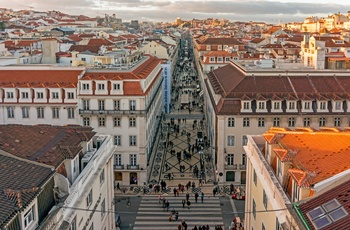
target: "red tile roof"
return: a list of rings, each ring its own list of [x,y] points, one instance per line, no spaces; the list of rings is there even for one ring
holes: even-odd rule
[[[67,87],[76,87],[78,80],[78,76],[83,73],[83,70],[0,70],[0,87],[17,87],[21,86],[26,85],[26,87],[31,87],[36,85],[41,84],[45,85],[46,87],[55,85],[58,87],[66,88]]]

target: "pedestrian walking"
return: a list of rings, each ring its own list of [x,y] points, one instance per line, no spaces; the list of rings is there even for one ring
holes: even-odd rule
[[[201,203],[203,203],[204,197],[204,193],[202,191],[201,196]]]
[[[189,193],[187,193],[186,196],[186,201],[190,200],[189,199]]]
[[[182,201],[183,209],[185,208],[185,203],[187,202],[183,199]]]
[[[216,192],[216,188],[214,188],[213,191],[213,195],[215,198]]]
[[[190,209],[190,207],[191,203],[188,199],[187,204],[188,209]]]
[[[175,188],[173,189],[174,197],[176,197],[177,193],[177,189]]]
[[[169,209],[170,204],[168,200],[167,200],[165,204],[167,212]]]
[[[196,191],[195,196],[195,201],[197,204],[197,202],[199,195]]]

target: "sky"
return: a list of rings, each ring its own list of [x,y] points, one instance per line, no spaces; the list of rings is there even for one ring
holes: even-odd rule
[[[338,13],[339,12],[345,14],[350,10],[350,0],[269,0],[32,0],[28,1],[18,0],[0,0],[0,7],[11,8],[16,10],[33,8],[40,11],[57,10],[65,13],[77,15],[86,15],[91,17],[98,16],[102,17],[105,13],[110,14],[114,14],[125,21],[135,20],[146,21],[166,21],[173,22],[178,17],[184,20],[189,20],[195,18],[200,19],[211,18],[228,19],[232,21],[264,21],[270,23],[283,23],[297,21],[303,21],[306,17],[313,16],[325,17],[330,14]]]

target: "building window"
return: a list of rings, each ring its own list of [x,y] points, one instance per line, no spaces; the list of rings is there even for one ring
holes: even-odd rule
[[[85,90],[89,90],[90,86],[89,88],[90,85],[85,83],[83,84],[82,85],[82,89]]]
[[[52,118],[55,119],[59,119],[59,108],[58,107],[54,107],[53,109],[52,107]]]
[[[288,118],[288,126],[291,127],[295,127],[295,119],[293,116],[292,118]]]
[[[72,92],[68,92],[67,95],[68,99],[74,99],[74,93]]]
[[[7,107],[7,117],[10,118],[14,118],[14,107]]]
[[[114,138],[114,145],[121,146],[121,136],[119,135],[115,135]]]
[[[130,154],[130,165],[137,165],[137,155],[135,154]]]
[[[279,230],[283,230],[282,226],[281,226],[279,221],[277,217],[276,218],[276,228],[274,229]]]
[[[102,184],[104,182],[105,178],[105,173],[104,168],[100,174],[100,184]]]
[[[235,125],[235,119],[231,117],[229,118],[228,119],[228,127],[234,127]]]
[[[134,135],[130,135],[129,138],[129,146],[136,146],[136,136]]]
[[[242,154],[242,165],[245,166],[246,164],[246,154]]]
[[[44,96],[43,92],[37,92],[37,99],[43,99],[44,97]]]
[[[98,109],[101,110],[105,110],[105,101],[103,100],[98,100]]]
[[[264,127],[265,125],[265,118],[258,118],[258,127]]]
[[[243,105],[243,109],[245,110],[249,110],[250,108],[250,102],[244,102]]]
[[[342,102],[340,101],[336,101],[335,104],[335,110],[341,110],[342,108]]]
[[[86,61],[86,58],[81,58],[82,61]]]
[[[22,118],[29,118],[29,108],[27,107],[22,107]]]
[[[258,109],[260,110],[264,110],[265,108],[265,102],[258,102]]]
[[[235,140],[234,136],[228,136],[227,139],[227,146],[234,146],[234,140]]]
[[[320,110],[326,110],[326,102],[320,102]]]
[[[234,165],[234,154],[227,154],[227,165]]]
[[[326,118],[325,117],[321,117],[320,119],[319,117],[319,127],[324,127],[326,124]]]
[[[295,108],[295,102],[289,102],[289,110],[294,110]]]
[[[249,127],[250,125],[250,118],[243,118],[243,127]]]
[[[274,102],[273,106],[274,104],[274,110],[279,110],[280,108],[280,102]]]
[[[84,117],[83,120],[83,126],[90,126],[90,118],[88,117]]]
[[[115,154],[115,165],[119,165],[118,166],[122,165],[122,161],[121,154]]]
[[[37,118],[43,119],[44,117],[44,108],[42,107],[38,107],[37,110]]]
[[[303,120],[303,126],[305,127],[309,127],[310,126],[310,122],[311,122],[309,117],[305,117]]]
[[[121,121],[120,117],[114,117],[114,127],[120,127],[121,125]]]
[[[304,109],[306,110],[310,110],[310,102],[304,102]]]
[[[299,189],[298,185],[294,180],[293,183],[293,202],[295,202],[299,201]]]
[[[266,210],[267,208],[268,203],[267,200],[268,200],[267,197],[265,190],[263,188],[263,204]]]
[[[105,90],[105,84],[98,84],[98,90],[101,90],[99,91],[104,90]]]
[[[229,59],[231,58],[227,57],[225,59],[226,62],[229,62],[231,60]]]
[[[57,92],[52,92],[52,99],[58,99],[59,97],[59,93]]]
[[[29,96],[28,92],[22,92],[22,98],[24,99],[28,99],[29,97]]]
[[[113,90],[120,90],[120,84],[113,84]]]
[[[91,189],[88,194],[86,198],[86,204],[88,208],[91,204],[92,202],[92,189]]]
[[[67,108],[68,115],[68,119],[74,119],[75,117],[75,109],[71,107]]]
[[[257,175],[255,170],[254,168],[253,177],[253,181],[255,185],[256,187],[257,185]]]
[[[242,146],[246,146],[247,144],[247,142],[248,140],[246,135],[243,135],[242,138]]]
[[[7,94],[7,99],[13,99],[14,95],[13,92],[7,92],[6,96]]]
[[[280,125],[280,118],[276,117],[274,118],[273,119],[273,126],[275,127],[279,127]]]
[[[253,202],[252,206],[253,204],[252,211],[254,219],[256,218],[256,204],[254,199],[253,198]]]
[[[134,100],[130,100],[129,103],[129,108],[131,111],[135,111],[136,109],[136,101]]]
[[[103,198],[103,201],[101,203],[101,218],[103,218],[105,216],[106,212],[105,198],[104,200]]]
[[[207,51],[210,51],[211,50],[211,46],[209,45],[207,45],[206,48]]]
[[[83,110],[89,110],[89,106],[90,102],[89,104],[90,100],[82,100],[83,108]]]
[[[103,127],[105,126],[105,118],[103,117],[99,117],[98,120],[98,126]]]
[[[77,230],[76,220],[76,216],[75,215],[74,219],[73,219],[71,224],[69,230]]]
[[[24,215],[24,227],[27,228],[28,228],[28,227],[34,220],[34,211],[32,206]]]
[[[136,118],[134,117],[130,117],[129,120],[129,127],[136,127]]]
[[[223,61],[222,57],[218,57],[217,60],[218,62],[222,62]]]
[[[341,125],[341,118],[339,117],[335,117],[334,120],[334,126],[336,127],[340,127]]]
[[[114,100],[114,109],[116,110],[120,110],[120,100]]]

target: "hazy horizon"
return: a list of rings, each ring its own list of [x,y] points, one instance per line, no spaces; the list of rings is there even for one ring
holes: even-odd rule
[[[178,17],[184,20],[189,20],[195,18],[199,19],[212,18],[222,18],[234,21],[264,21],[270,23],[302,22],[307,17],[312,16],[327,17],[328,14],[341,13],[346,14],[350,9],[350,1],[346,0],[338,0],[336,4],[329,0],[322,1],[310,0],[307,2],[299,0],[291,1],[281,0],[277,1],[261,0],[248,1],[238,0],[134,0],[77,0],[73,1],[69,0],[33,0],[29,2],[23,2],[23,0],[16,0],[8,1],[0,0],[0,7],[9,8],[16,10],[27,10],[31,9],[41,11],[58,10],[67,14],[80,15],[85,15],[91,17],[102,16],[105,14],[116,14],[118,18],[128,21],[132,20],[173,22]]]

